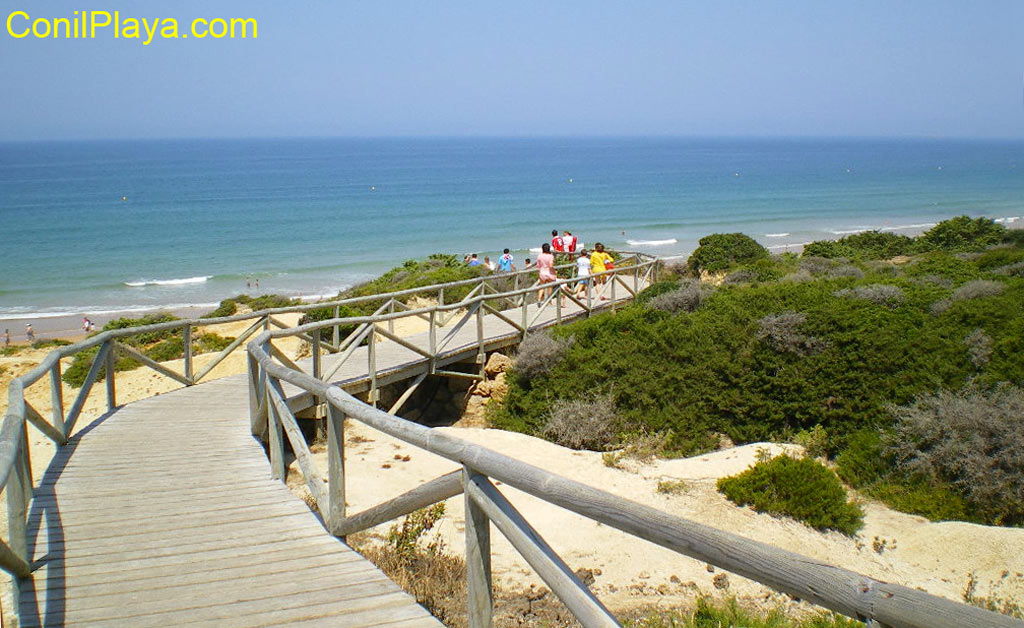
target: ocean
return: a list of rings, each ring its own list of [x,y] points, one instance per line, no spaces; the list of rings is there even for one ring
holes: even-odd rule
[[[955,215],[987,216],[1011,224],[1024,214],[1024,142],[947,140],[608,138],[379,138],[125,141],[0,143],[0,318],[36,318],[77,313],[109,313],[212,304],[237,293],[327,296],[412,258],[442,252],[496,256],[508,246],[520,261],[550,238],[551,229],[569,229],[588,246],[600,240],[609,248],[684,258],[705,234],[743,231],[774,251],[797,250],[800,244],[874,228],[912,234]]]

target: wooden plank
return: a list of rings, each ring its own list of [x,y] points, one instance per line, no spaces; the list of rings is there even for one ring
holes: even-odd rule
[[[493,596],[491,562],[490,522],[483,508],[467,492],[464,499],[465,513],[465,553],[468,621],[470,628],[490,628],[493,624]],[[458,472],[464,488],[469,488],[473,473],[467,466]]]

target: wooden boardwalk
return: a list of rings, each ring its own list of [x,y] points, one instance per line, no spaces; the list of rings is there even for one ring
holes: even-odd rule
[[[215,627],[288,626],[441,626],[428,613],[370,563],[326,532],[320,520],[279,481],[272,480],[265,449],[249,432],[247,378],[243,374],[193,386],[117,408],[78,432],[57,454],[35,493],[29,516],[29,552],[38,568],[21,586],[19,605],[22,626],[206,626]],[[417,376],[431,368],[429,359],[393,341],[387,340],[375,344],[376,386]],[[434,368],[472,359],[480,353],[477,324],[438,330],[453,335],[434,361]],[[359,347],[331,379],[354,393],[369,389],[368,347]],[[519,332],[496,316],[487,315],[479,322],[488,352],[518,342]],[[292,388],[289,406],[309,407],[312,398]],[[555,324],[556,312],[551,306],[538,315],[535,325]],[[429,345],[428,332],[407,337],[406,342],[422,347]],[[571,303],[561,313],[566,320],[584,312]],[[339,356],[325,356],[322,370],[330,372]],[[538,313],[535,304],[528,309],[531,320]],[[299,364],[311,371],[310,359]]]
[[[271,480],[264,448],[248,433],[245,378],[234,376],[126,405],[86,427],[59,451],[36,492],[30,512],[30,538],[35,539],[34,558],[42,564],[22,587],[20,604],[21,626],[186,626],[239,627],[283,625],[310,626],[441,626],[437,621],[366,560],[326,532],[316,517],[282,483]]]

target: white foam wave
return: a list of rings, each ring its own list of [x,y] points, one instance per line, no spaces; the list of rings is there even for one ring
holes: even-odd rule
[[[994,219],[994,222],[1002,224],[1002,223],[1011,224],[1016,222],[1022,218],[1019,216],[1012,216],[1008,217]]]
[[[935,226],[936,223],[919,223],[917,224],[890,226],[883,227],[878,231],[896,231],[918,229],[927,229]]]
[[[212,278],[214,276],[198,276],[194,277],[165,280],[142,280],[131,282],[124,282],[125,286],[133,287],[156,286],[171,286],[192,284],[203,283]]]
[[[788,232],[784,232],[780,233],[770,233],[764,234],[764,237],[770,238],[774,238],[785,237],[789,236],[791,234]]]
[[[811,244],[809,240],[808,242],[794,243],[782,245],[777,245],[765,247],[770,250],[784,249],[785,250],[792,248],[802,247]]]
[[[678,242],[678,240],[674,238],[658,240],[626,240],[627,244],[634,246],[662,246],[674,244]]]
[[[848,235],[861,233],[872,230],[869,226],[864,228],[860,228],[847,230],[828,230],[828,232],[834,235]]]

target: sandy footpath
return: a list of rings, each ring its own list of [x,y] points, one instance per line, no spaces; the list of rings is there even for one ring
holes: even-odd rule
[[[923,518],[892,511],[878,503],[865,502],[866,526],[854,539],[838,533],[821,533],[793,521],[756,513],[728,502],[715,488],[716,479],[742,471],[756,461],[759,450],[801,452],[798,446],[766,443],[752,444],[685,459],[659,460],[649,464],[627,463],[623,469],[606,466],[599,452],[574,451],[521,434],[489,429],[437,428],[557,474],[670,513],[883,580],[898,583],[959,601],[972,572],[978,580],[976,595],[1024,600],[1024,529],[996,528],[956,522],[932,523]],[[732,595],[764,605],[794,605],[789,598],[744,578],[708,569],[707,565],[594,522],[506,486],[499,488],[572,569],[588,568],[598,574],[593,589],[610,608],[621,611],[639,606],[689,604],[697,594]],[[351,420],[346,425],[347,508],[352,514],[457,468],[455,464],[394,439]],[[544,585],[506,540],[492,528],[494,582],[513,590]],[[462,554],[464,546],[463,497],[449,499],[439,533],[453,554]],[[658,482],[682,482],[683,488],[673,495],[658,492]],[[301,485],[296,464],[292,463],[290,484]],[[325,453],[316,454],[320,470],[326,470]],[[373,530],[384,535],[390,523]]]

